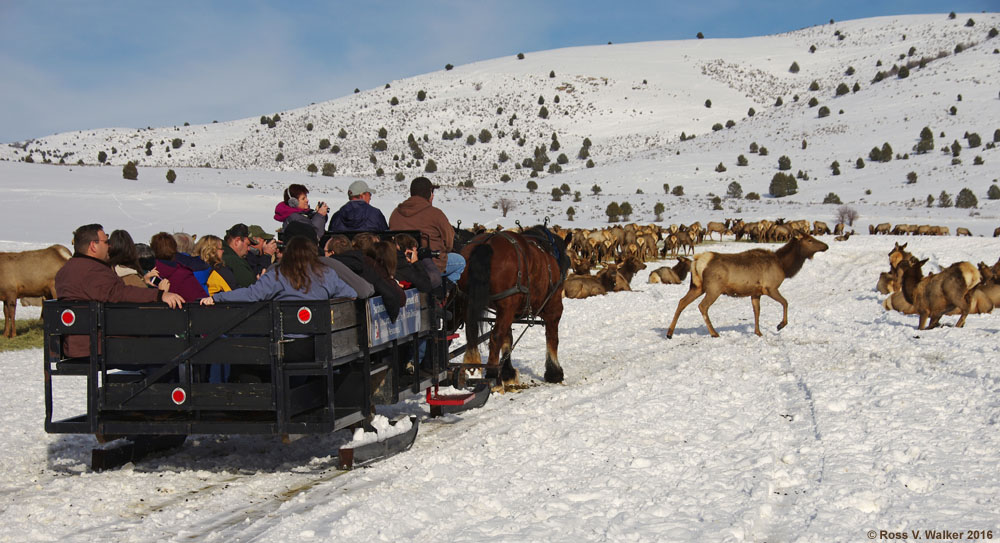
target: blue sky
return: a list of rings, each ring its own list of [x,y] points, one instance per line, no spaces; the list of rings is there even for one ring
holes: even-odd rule
[[[708,38],[757,36],[793,30],[830,21],[896,14],[996,11],[997,0],[952,0],[945,3],[922,0],[855,0],[829,1],[727,0],[674,1],[540,0],[303,1],[117,0],[87,2],[76,0],[0,0],[0,102],[3,108],[0,142],[18,141],[71,130],[117,126],[136,127],[202,123],[258,116],[332,99],[394,80],[441,69],[446,63],[461,64],[525,52],[583,45],[692,38],[700,31]]]

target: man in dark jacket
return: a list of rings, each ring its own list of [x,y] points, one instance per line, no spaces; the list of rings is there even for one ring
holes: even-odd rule
[[[55,277],[55,288],[60,300],[149,303],[161,301],[168,304],[172,308],[179,308],[185,301],[181,296],[164,290],[126,285],[108,263],[108,237],[100,224],[92,224],[79,227],[73,234],[74,256],[64,264]],[[89,335],[70,335],[65,338],[64,355],[68,357],[85,357],[90,355]]]
[[[358,231],[381,232],[389,229],[385,218],[381,211],[370,204],[373,192],[364,181],[359,180],[352,183],[348,189],[349,201],[343,206],[331,217],[328,229],[329,233]]]
[[[398,231],[418,230],[427,238],[429,249],[440,254],[433,259],[442,275],[456,283],[465,267],[465,260],[460,254],[452,252],[455,234],[454,229],[443,212],[439,209],[433,206],[434,190],[439,187],[433,184],[425,177],[417,177],[410,184],[411,197],[399,204],[389,218],[389,229]]]
[[[223,263],[232,270],[236,284],[231,286],[232,288],[247,287],[256,282],[257,276],[246,259],[250,244],[248,227],[242,223],[238,223],[226,232],[223,245]]]

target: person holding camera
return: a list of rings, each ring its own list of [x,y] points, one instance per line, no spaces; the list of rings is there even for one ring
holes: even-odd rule
[[[456,283],[465,267],[465,260],[460,254],[451,252],[454,244],[455,231],[445,214],[439,209],[433,206],[434,192],[438,187],[427,178],[422,176],[414,179],[411,183],[410,189],[411,197],[399,204],[392,213],[389,220],[389,230],[419,230],[427,240],[427,246],[440,274]]]
[[[278,203],[275,208],[274,220],[282,223],[282,229],[286,228],[290,222],[302,222],[311,225],[316,232],[317,239],[322,238],[325,230],[327,216],[329,212],[329,208],[324,202],[320,202],[314,211],[309,207],[308,190],[303,184],[291,184],[284,192],[284,201]]]

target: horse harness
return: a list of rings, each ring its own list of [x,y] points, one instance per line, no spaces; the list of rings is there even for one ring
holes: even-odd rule
[[[514,286],[490,296],[491,302],[517,294],[523,294],[525,299],[524,307],[522,312],[533,319],[544,309],[548,302],[564,281],[566,276],[561,267],[558,271],[558,279],[548,292],[537,312],[532,309],[530,295],[530,274],[523,273],[528,263],[522,247],[514,237],[507,232],[491,234],[484,238],[480,243],[486,243],[494,236],[499,236],[506,240],[514,247],[517,254],[517,274]],[[551,254],[559,265],[560,258],[555,249],[555,244],[547,230],[546,233],[553,250],[547,250],[537,241],[528,236],[524,236],[526,241],[547,255]],[[546,278],[552,278],[551,267],[549,262],[546,258]],[[523,278],[527,284],[522,282]]]

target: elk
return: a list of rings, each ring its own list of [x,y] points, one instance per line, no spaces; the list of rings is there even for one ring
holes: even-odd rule
[[[708,309],[721,294],[737,297],[751,297],[755,323],[754,334],[762,335],[759,328],[760,296],[767,295],[782,305],[783,317],[776,329],[780,330],[787,325],[788,305],[778,290],[783,281],[796,275],[806,260],[812,258],[815,253],[828,250],[828,245],[806,234],[797,236],[775,251],[756,249],[734,254],[706,252],[695,256],[692,264],[690,289],[679,302],[672,321],[667,332],[668,340],[672,336],[679,317],[684,308],[704,293],[705,297],[698,305],[711,336],[720,337],[709,320]]]
[[[850,237],[851,236],[855,234],[855,230],[851,230],[851,231],[838,235],[834,238],[836,242],[837,241],[847,241]]]
[[[690,270],[691,260],[686,257],[679,257],[678,262],[674,267],[662,267],[652,271],[647,283],[678,284],[682,283]]]
[[[597,295],[603,295],[614,290],[615,284],[618,276],[616,267],[612,264],[600,272],[596,276],[572,275],[565,280],[563,290],[563,296],[566,298],[581,299]]]
[[[705,229],[708,235],[710,240],[713,233],[718,233],[720,236],[720,240],[721,242],[725,233],[730,233],[724,223],[712,221],[707,223]]]
[[[971,232],[968,228],[964,227],[957,227],[956,230],[956,236],[967,236],[971,237],[972,236]]]
[[[967,262],[956,263],[936,274],[924,278],[921,268],[927,259],[915,261],[904,260],[898,265],[902,276],[901,283],[901,291],[906,302],[913,305],[914,310],[919,316],[918,329],[922,330],[936,327],[943,315],[955,309],[959,310],[961,315],[955,326],[962,327],[970,311],[970,291],[981,282],[982,277],[977,267]]]
[[[20,252],[0,253],[0,298],[4,303],[4,314],[5,320],[4,337],[12,338],[16,336],[15,316],[17,299],[21,297],[41,297],[56,298],[55,283],[55,275],[72,255],[69,250],[60,245],[53,245],[45,249]]]

